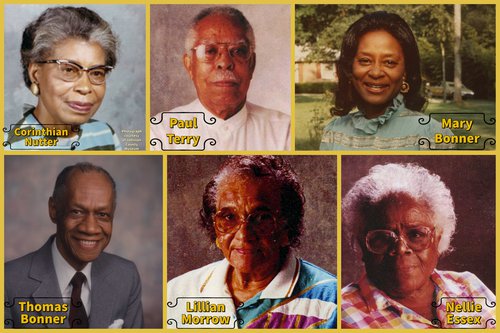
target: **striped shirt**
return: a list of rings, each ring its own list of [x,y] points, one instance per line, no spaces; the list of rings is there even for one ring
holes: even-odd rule
[[[433,306],[436,318],[429,320],[391,298],[381,290],[374,286],[365,274],[358,283],[349,285],[342,289],[341,322],[342,328],[495,328],[495,295],[473,274],[469,272],[440,271],[436,270],[430,275],[435,287],[435,303],[428,306]],[[466,323],[460,322],[467,316],[473,318],[474,323]],[[473,307],[475,311],[470,311]]]
[[[332,328],[336,327],[337,302],[337,281],[335,276],[308,262],[290,255],[281,270],[269,284],[266,288],[236,308],[233,303],[226,281],[229,264],[226,259],[208,265],[180,276],[168,282],[168,290],[167,294],[169,307],[167,314],[168,318],[167,323],[178,328],[183,327],[181,321],[186,312],[184,306],[179,306],[181,298],[189,297],[195,299],[227,298],[231,304],[228,312],[236,324],[235,327],[244,328]]]
[[[5,150],[122,150],[118,137],[113,129],[106,123],[91,119],[86,123],[72,128],[69,132],[73,131],[77,135],[66,137],[57,135],[58,130],[47,125],[45,127],[40,124],[34,115],[34,107],[30,107],[24,114],[23,118],[14,125],[10,126],[10,130],[5,132],[3,145]]]

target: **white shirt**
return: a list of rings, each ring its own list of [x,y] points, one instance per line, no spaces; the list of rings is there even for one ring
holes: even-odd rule
[[[56,238],[54,238],[51,249],[54,267],[62,297],[65,297],[66,303],[70,304],[71,294],[73,288],[71,284],[70,285],[71,280],[77,271],[62,257],[56,245]],[[82,284],[81,298],[88,316],[90,313],[90,300],[91,278],[91,267],[92,263],[88,263],[81,272],[86,276],[86,282]]]
[[[269,109],[247,102],[241,110],[230,118],[225,120],[216,117],[205,108],[200,101],[197,99],[190,104],[176,108],[168,112],[161,112],[151,119],[151,150],[174,150],[197,151],[210,150],[225,151],[246,150],[253,151],[272,150],[281,151],[290,149],[290,118],[287,114],[274,110]],[[175,121],[177,120],[186,121],[185,123]]]
[[[236,314],[236,310],[227,282],[227,276],[230,266],[228,260],[224,259],[205,266],[188,272],[167,282],[167,291],[168,319],[175,320],[177,327],[172,320],[166,320],[170,328],[193,328],[191,327],[182,325],[182,315],[186,314],[186,302],[190,302],[208,300],[213,303],[224,304],[226,309],[224,314],[232,317],[231,323],[237,319]],[[293,255],[288,255],[280,271],[266,287],[262,292],[260,298],[264,299],[268,298],[275,299],[290,297],[299,278],[300,264],[299,260]],[[215,328],[224,326],[210,325],[202,328]]]

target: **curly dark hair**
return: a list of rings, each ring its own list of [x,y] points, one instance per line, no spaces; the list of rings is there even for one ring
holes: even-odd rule
[[[344,36],[341,48],[341,53],[337,64],[338,84],[338,90],[336,94],[335,106],[332,110],[333,115],[345,115],[351,111],[354,107],[359,105],[361,98],[352,86],[351,82],[353,63],[361,37],[369,32],[380,30],[390,33],[399,43],[403,51],[405,63],[406,80],[410,87],[409,93],[404,94],[405,107],[415,111],[421,111],[426,101],[420,94],[421,82],[420,57],[417,43],[412,31],[408,25],[399,15],[382,11],[379,11],[367,14],[352,24],[348,29]]]
[[[250,175],[256,177],[267,177],[278,184],[280,191],[280,214],[286,220],[288,233],[289,247],[297,247],[300,243],[300,239],[303,229],[304,208],[305,200],[302,187],[299,182],[296,174],[293,170],[289,162],[278,156],[233,156],[229,158],[222,164],[217,173],[206,186],[203,196],[203,206],[200,211],[201,223],[213,243],[216,238],[216,233],[213,222],[213,218],[216,212],[216,199],[218,186],[223,179],[230,175],[239,174]]]

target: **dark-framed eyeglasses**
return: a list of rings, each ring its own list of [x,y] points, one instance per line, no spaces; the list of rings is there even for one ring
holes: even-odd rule
[[[237,232],[243,223],[248,223],[256,234],[261,235],[270,235],[276,232],[279,228],[278,219],[278,212],[273,212],[264,210],[254,212],[244,217],[237,214],[232,210],[224,209],[214,214],[214,228],[220,233],[225,234],[229,234]]]
[[[95,85],[101,85],[106,82],[106,78],[108,74],[113,68],[112,66],[103,65],[99,65],[90,67],[84,67],[79,64],[72,61],[59,59],[55,59],[53,60],[49,60],[37,62],[39,64],[57,64],[58,68],[57,75],[61,80],[69,82],[73,82],[81,78],[83,72],[87,72],[88,77],[91,83]]]
[[[191,49],[195,54],[198,60],[207,63],[213,63],[226,48],[231,58],[238,62],[243,63],[247,62],[251,57],[253,53],[250,46],[245,43],[203,43],[196,46]]]
[[[398,242],[404,242],[407,247],[416,252],[424,250],[430,247],[434,240],[435,229],[424,226],[417,226],[403,229],[399,235],[390,230],[372,230],[368,232],[365,238],[365,243],[368,250],[373,253],[381,255],[391,253],[396,250]]]

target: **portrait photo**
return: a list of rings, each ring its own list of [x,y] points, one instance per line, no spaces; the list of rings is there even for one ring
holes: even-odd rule
[[[40,324],[30,325],[19,320],[19,308],[15,302],[21,300],[43,304],[52,300],[60,302],[61,294],[65,298],[65,286],[61,286],[61,275],[67,268],[85,273],[90,285],[90,295],[84,298],[85,284],[82,289],[82,300],[89,314],[87,327],[114,328],[162,328],[163,307],[162,296],[163,279],[162,274],[163,253],[162,242],[162,158],[158,156],[87,156],[6,156],[5,161],[5,198],[4,246],[5,262],[5,326],[12,327],[62,328],[72,324],[71,313],[64,323]],[[39,315],[21,311],[21,315],[25,314],[30,318],[37,319]]]
[[[291,113],[290,70],[290,5],[243,5],[225,6],[193,5],[151,5],[151,139],[152,150],[182,149],[187,150],[290,150],[289,117]],[[188,120],[203,112],[204,117],[197,117],[197,127],[175,126],[169,120],[175,112],[176,119]],[[200,143],[175,142],[166,138],[172,132],[177,135],[196,135],[201,137]],[[241,137],[244,131],[253,132],[267,140],[251,140],[247,137]],[[210,137],[215,143],[205,143]],[[211,31],[216,27],[220,27],[219,31]],[[228,132],[233,134],[234,138],[228,137]]]
[[[4,147],[13,150],[145,150],[145,112],[146,108],[145,89],[145,5],[98,5],[72,6],[30,4],[26,5],[5,5],[4,35],[5,45],[4,66],[5,87],[4,138]],[[68,130],[64,134],[60,129]],[[30,128],[38,131],[29,132]]]
[[[493,328],[495,308],[495,240],[495,158],[491,156],[343,156],[342,161],[342,300],[342,328],[429,328],[472,327]],[[470,316],[482,317],[480,322],[468,322],[451,304],[464,301],[474,301],[481,304],[479,308],[471,308]]]
[[[297,4],[295,10],[295,91],[296,149],[301,150],[462,150],[490,150],[495,148],[495,49],[496,21],[494,5],[423,4],[409,5],[365,4],[361,5],[329,4]]]
[[[167,237],[168,245],[167,266],[168,327],[192,327],[178,316],[182,311],[181,302],[199,297],[206,297],[213,302],[228,302],[225,306],[227,316],[231,318],[227,327],[214,324],[208,327],[283,328],[336,328],[336,241],[337,237],[336,182],[336,156],[261,156],[168,156],[168,202]],[[255,290],[247,289],[248,295],[242,297],[234,288],[233,299],[220,289],[220,283],[232,275],[225,270],[236,274],[230,285],[249,270],[255,275],[266,275],[266,284],[261,293],[255,295]],[[298,319],[293,306],[297,302],[304,303],[302,317]],[[249,313],[247,307],[260,297],[261,301],[256,311]],[[323,167],[323,174],[314,171],[320,163]],[[234,310],[236,302],[242,302],[246,305]],[[207,283],[201,292],[196,285]],[[205,276],[214,269],[211,277]]]

